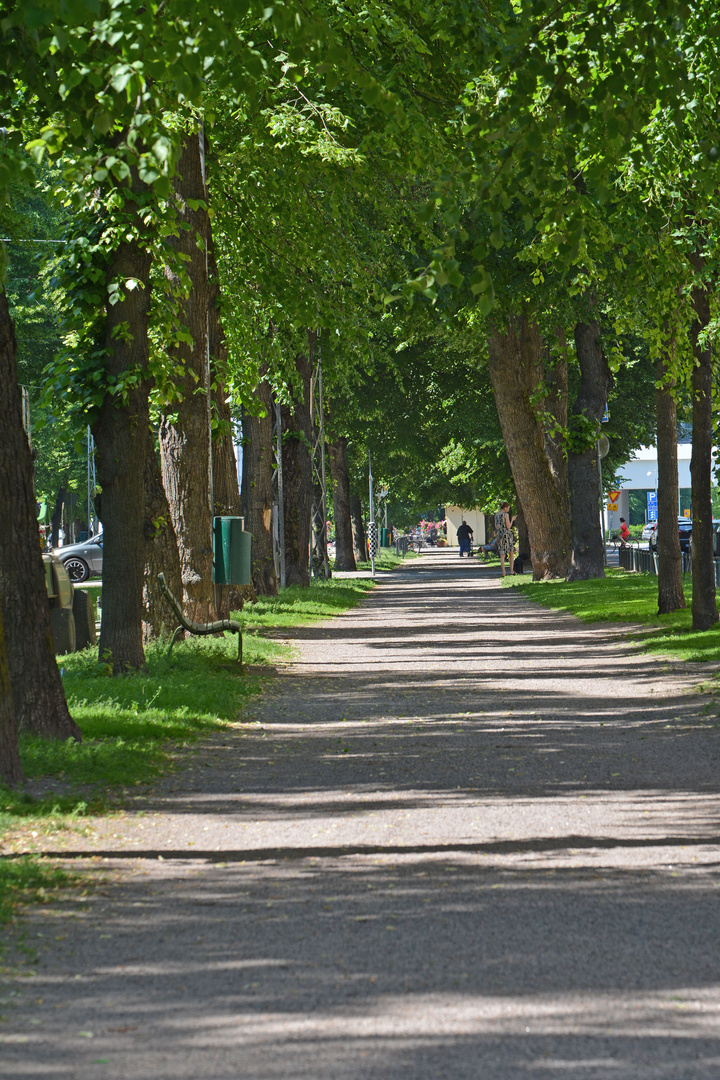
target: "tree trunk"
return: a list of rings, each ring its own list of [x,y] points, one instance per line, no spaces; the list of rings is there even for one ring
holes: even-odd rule
[[[228,353],[221,317],[221,291],[212,233],[212,224],[208,221],[208,324],[212,405],[216,422],[212,444],[213,496],[213,515],[243,517],[242,505],[234,440],[235,428],[226,390]],[[215,598],[219,618],[228,618],[231,610],[241,610],[246,600],[256,601],[257,597],[252,584],[242,585],[215,585]]]
[[[545,448],[545,429],[530,398],[541,381],[542,341],[536,324],[523,316],[512,315],[506,328],[496,328],[489,337],[489,371],[500,423],[518,497],[523,507],[527,525],[535,580],[567,576],[570,560],[570,530],[565,508],[565,498],[556,485]]]
[[[664,614],[686,607],[682,578],[682,558],[677,521],[679,489],[677,447],[677,416],[676,403],[671,391],[676,382],[669,375],[667,362],[660,356],[657,362],[656,410],[658,471],[658,525],[657,534],[658,556],[658,613]]]
[[[518,535],[518,554],[529,554],[530,550],[530,545],[527,525],[521,503],[517,499],[516,510],[516,518],[515,525]]]
[[[711,481],[712,459],[712,362],[711,349],[708,344],[701,346],[698,340],[699,334],[710,323],[710,307],[707,289],[697,284],[693,290],[692,301],[696,316],[691,328],[694,363],[692,375],[693,406],[692,413],[693,432],[692,437],[691,482],[693,524],[692,529],[692,628],[699,631],[707,630],[718,622],[713,554],[713,539]],[[697,271],[702,268],[702,262],[698,257],[694,262]]]
[[[308,356],[298,355],[295,361],[297,372],[300,378],[300,390],[292,393],[293,407],[282,406],[282,414],[284,435],[282,452],[283,462],[286,584],[307,587],[309,583],[309,567],[311,520],[313,492],[311,454],[310,387],[314,349],[315,333],[308,331]]]
[[[215,417],[217,421],[212,445],[214,514],[222,516],[243,516],[234,442],[234,426],[230,407],[225,388],[227,377],[227,346],[221,319],[219,274],[215,256],[211,225],[208,221],[208,324],[212,403]]]
[[[350,500],[350,512],[351,520],[353,553],[356,564],[367,561],[366,541],[362,513],[362,507],[360,497],[356,494],[352,494]]]
[[[347,457],[347,438],[341,437],[334,443],[329,445],[330,471],[332,480],[336,554],[335,559],[335,570],[340,571],[356,571],[356,561],[353,550],[353,537],[350,507],[350,487]]]
[[[572,410],[573,416],[593,423],[592,442],[580,453],[568,453],[568,475],[570,494],[572,553],[568,581],[604,577],[605,552],[600,517],[600,478],[597,443],[597,431],[605,409],[612,378],[601,344],[599,323],[594,321],[590,323],[578,323],[575,328],[575,345],[581,372],[581,381],[577,397]]]
[[[273,515],[273,405],[270,386],[264,379],[256,388],[255,395],[262,403],[266,414],[260,418],[246,413],[243,418],[243,444],[242,501],[245,517],[245,527],[252,535],[252,577],[256,595],[278,595],[278,584],[275,570],[272,527]]]
[[[66,485],[68,480],[66,478],[62,485],[58,490],[56,496],[54,509],[51,518],[51,535],[50,542],[53,549],[60,545],[60,532],[62,521],[62,513],[67,491]]]
[[[313,490],[313,501],[311,514],[312,526],[312,559],[314,576],[324,578],[326,563],[331,577],[327,552],[327,531],[323,514],[322,487],[320,483],[315,483]]]
[[[175,378],[179,397],[175,414],[163,416],[159,433],[163,480],[178,544],[183,588],[182,601],[187,615],[192,621],[209,622],[217,620],[213,588],[211,460],[211,438],[208,355],[208,318],[209,290],[205,247],[208,236],[208,215],[204,205],[207,197],[200,151],[200,137],[197,132],[187,135],[175,180],[175,194],[179,234],[172,243],[190,281],[189,295],[184,295],[174,267],[165,272],[179,292],[180,330],[190,337],[191,341],[179,341],[172,351],[182,373]]]
[[[557,332],[560,356],[553,361],[546,349],[543,368],[545,384],[548,392],[543,402],[543,408],[545,415],[545,448],[555,486],[563,501],[565,518],[569,521],[570,515],[567,449],[563,432],[567,428],[568,418],[568,373],[567,344],[563,330],[559,328]]]
[[[15,707],[12,694],[5,641],[2,607],[0,602],[0,782],[12,787],[22,783],[23,777],[18,745],[18,736]]]
[[[175,617],[161,593],[157,579],[160,572],[164,573],[167,585],[176,597],[182,596],[182,581],[177,543],[161,475],[155,440],[148,426],[145,465],[145,508],[143,533],[145,541],[145,571],[143,601],[143,638],[146,643],[155,638],[170,634],[175,630],[177,623]]]
[[[21,396],[17,380],[15,333],[5,292],[0,290],[0,466],[0,514],[3,524],[0,530],[0,593],[5,629],[4,642],[15,718],[3,722],[42,737],[56,739],[81,738],[80,730],[69,714],[52,642],[50,608],[46,588],[33,485],[32,455],[22,420]]]

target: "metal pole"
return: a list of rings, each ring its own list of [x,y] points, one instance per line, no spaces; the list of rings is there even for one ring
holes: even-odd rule
[[[324,564],[325,579],[330,579],[330,570],[327,549],[327,498],[326,475],[324,430],[324,418],[322,372],[322,367],[319,340],[318,342],[318,389],[319,411],[319,430],[321,462],[322,519],[324,533],[323,542]]]
[[[602,467],[601,464],[600,445],[598,440],[597,445],[597,454],[599,477],[600,521],[601,536],[603,545],[603,557],[604,565],[607,565],[607,547],[605,539],[603,496]]]
[[[375,522],[373,488],[373,479],[371,469],[371,453],[369,445],[368,448],[368,460],[369,484],[370,524],[374,526]],[[371,553],[371,571],[373,578],[375,574],[375,560],[373,546],[371,543],[370,547]]]
[[[214,513],[214,479],[213,460],[211,370],[210,343],[210,310],[208,305],[206,309],[206,319],[205,380],[206,405],[208,432],[208,487],[209,507],[211,519]],[[206,173],[204,124],[200,123],[198,134],[202,181],[205,199],[207,204],[207,182]],[[205,240],[205,261],[206,287],[209,286],[209,235]],[[210,222],[208,217],[208,230],[210,227]]]
[[[286,587],[285,533],[284,526],[284,495],[282,453],[282,422],[280,406],[276,400],[274,404],[276,421],[276,445],[277,467],[278,511],[278,527],[280,558],[280,583],[282,589]]]
[[[90,425],[87,429],[87,498],[88,520],[88,530],[90,535],[97,531],[97,523],[93,525],[96,520],[94,501],[96,486],[96,473],[94,451],[94,440],[92,435]]]

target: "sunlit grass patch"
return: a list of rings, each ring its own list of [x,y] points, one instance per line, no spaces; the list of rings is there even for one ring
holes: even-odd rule
[[[693,631],[691,614],[692,588],[691,575],[684,575],[684,588],[687,608],[665,615],[658,615],[658,579],[654,575],[628,572],[612,568],[606,570],[606,578],[586,581],[567,582],[560,580],[545,582],[521,581],[509,577],[505,583],[546,607],[571,613],[587,622],[625,622],[642,625],[642,629],[632,634],[646,650],[690,661],[720,661],[720,626],[701,632]]]
[[[260,597],[256,603],[246,604],[242,612],[232,614],[247,629],[306,625],[341,613],[357,605],[374,586],[370,579],[332,578],[328,580],[313,580],[309,588],[291,586],[281,591],[277,597]]]
[[[21,734],[20,749],[25,777],[30,780],[50,776],[59,782],[54,793],[32,801],[24,794],[0,788],[0,828],[10,818],[40,817],[53,812],[63,814],[100,810],[107,797],[120,788],[146,781],[160,772],[170,762],[172,746],[192,743],[201,735],[224,726],[238,715],[244,703],[261,688],[258,675],[241,675],[237,661],[237,639],[233,634],[220,638],[194,638],[176,644],[170,655],[166,643],[157,642],[146,649],[147,670],[113,678],[104,664],[98,663],[95,649],[62,657],[63,683],[69,707],[83,734],[83,742],[47,740]],[[244,638],[246,664],[266,663],[286,654],[286,647],[248,635]]]

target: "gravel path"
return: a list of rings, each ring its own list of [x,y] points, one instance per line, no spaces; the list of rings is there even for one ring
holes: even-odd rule
[[[138,800],[136,812],[93,822],[92,835],[73,834],[43,850],[104,872],[106,883],[84,896],[29,911],[17,946],[36,950],[36,960],[4,971],[0,1032],[0,1075],[16,1078],[199,1080],[716,1080],[720,1075],[719,743],[716,705],[691,691],[708,668],[661,661],[634,652],[619,629],[586,626],[500,589],[496,571],[446,552],[432,552],[384,579],[361,606],[331,623],[294,632],[300,658],[282,671],[245,715],[247,726],[215,735],[177,772]]]

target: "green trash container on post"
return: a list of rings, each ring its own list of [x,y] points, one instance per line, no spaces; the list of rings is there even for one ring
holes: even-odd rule
[[[390,547],[390,530],[386,528],[382,528],[380,532],[380,543],[381,547]]]
[[[244,519],[240,517],[215,516],[213,520],[214,560],[214,583],[218,585],[248,585],[252,583],[251,568],[251,534],[243,530]]]

